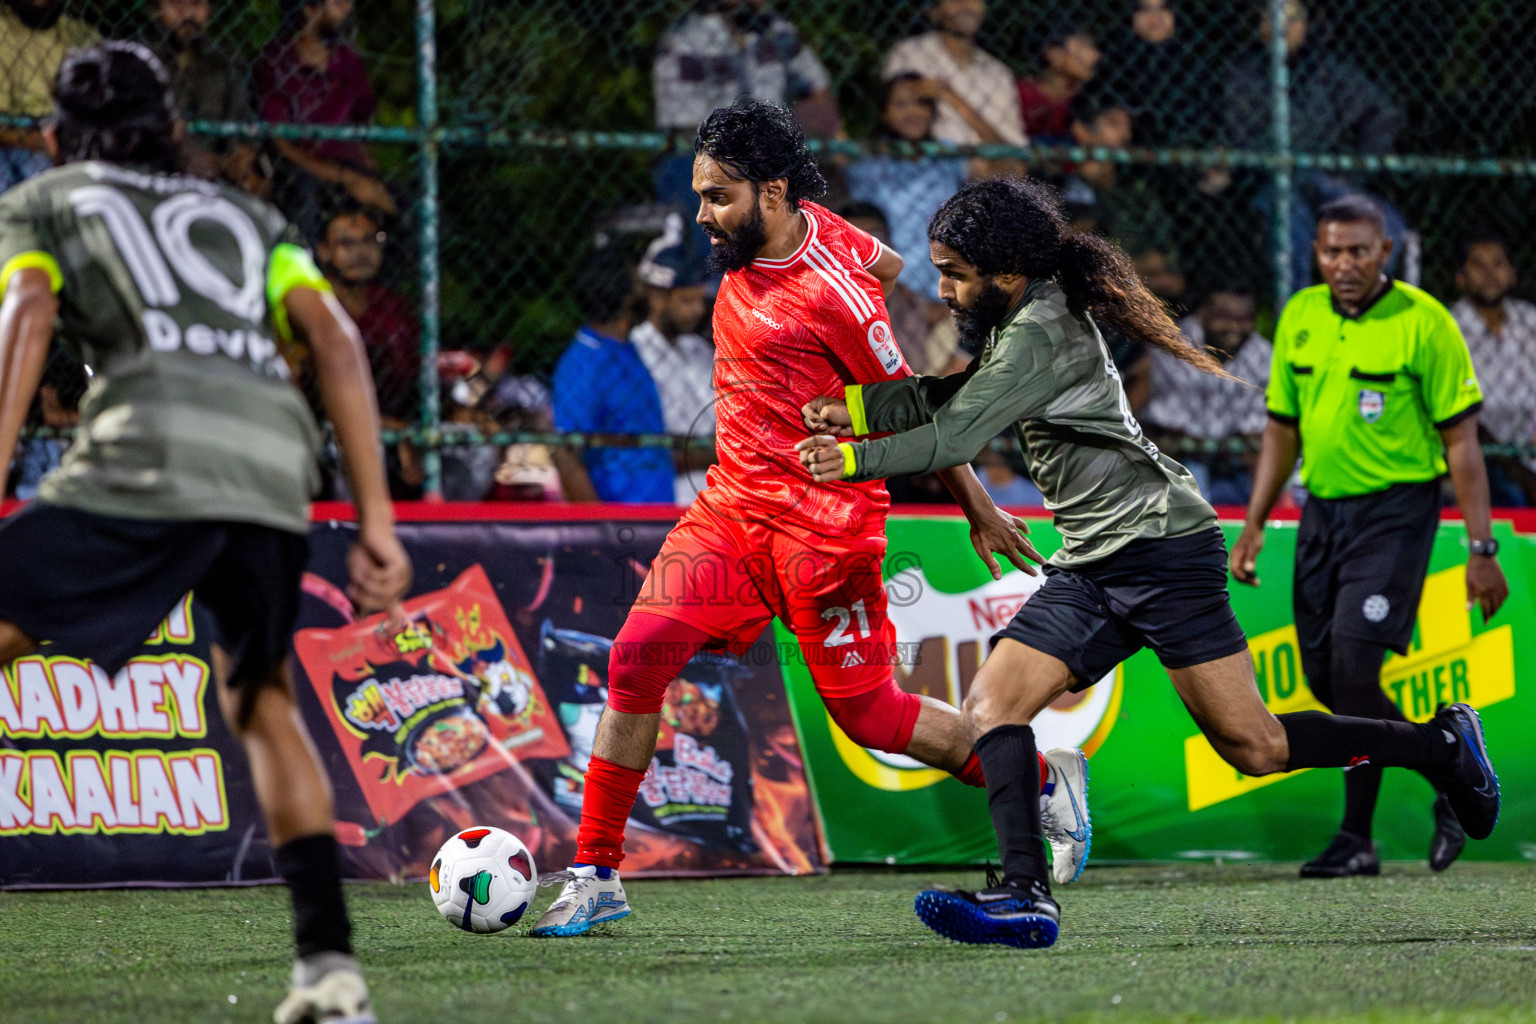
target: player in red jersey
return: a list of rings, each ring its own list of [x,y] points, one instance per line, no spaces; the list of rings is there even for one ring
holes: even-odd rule
[[[984,786],[979,763],[963,736],[957,709],[939,700],[904,693],[894,681],[895,633],[888,617],[882,571],[889,497],[882,482],[816,484],[800,463],[793,446],[804,434],[802,407],[816,395],[909,375],[890,327],[883,296],[901,268],[901,257],[813,201],[826,187],[792,114],[776,104],[746,101],[714,111],[699,128],[693,186],[701,201],[697,219],[711,238],[711,270],[725,273],[713,311],[718,464],[708,472],[708,485],[669,536],[611,650],[608,695],[586,778],[575,866],[556,875],[566,886],[532,930],[533,936],[571,936],[630,913],[618,875],[626,821],[654,752],[664,691],[688,661],[704,646],[744,653],[776,615],[795,633],[831,718],[859,745],[912,757]],[[976,551],[1000,578],[995,552],[1029,573],[1041,558],[1023,536],[1024,523],[996,509],[967,465],[943,474],[969,520]],[[1079,752],[1063,751],[1063,771],[1044,763],[1042,778],[1076,799],[1080,850],[1087,846]]]

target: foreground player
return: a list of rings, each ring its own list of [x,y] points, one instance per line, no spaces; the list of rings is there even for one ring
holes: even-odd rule
[[[968,371],[945,378],[919,377],[846,388],[845,399],[818,398],[804,409],[808,428],[850,434],[897,430],[887,438],[849,443],[821,433],[796,446],[817,481],[866,480],[964,463],[1011,423],[1064,542],[1045,569],[1047,580],[998,636],[965,701],[962,718],[984,769],[1004,870],[1001,883],[973,892],[923,892],[916,903],[917,914],[934,930],[957,941],[1034,947],[1051,945],[1058,934],[1059,909],[1049,889],[1033,797],[1039,781],[1030,721],[1064,691],[1083,689],[1144,646],[1154,649],[1199,728],[1228,763],[1248,775],[1365,763],[1423,769],[1441,783],[1469,836],[1485,838],[1498,818],[1499,794],[1476,713],[1465,704],[1450,705],[1425,724],[1330,716],[1317,712],[1271,715],[1257,692],[1251,656],[1226,594],[1226,551],[1213,511],[1199,494],[1189,473],[1144,438],[1092,316],[1210,371],[1220,372],[1214,358],[1190,348],[1119,251],[1095,236],[1068,231],[1055,191],[1037,182],[996,180],[969,184],[943,205],[930,224],[931,257],[942,274],[941,290],[964,334],[987,345]]]
[[[47,144],[58,166],[0,197],[0,466],[9,464],[47,357],[56,316],[62,317],[63,337],[94,372],[75,443],[32,505],[0,525],[0,665],[30,654],[45,640],[114,674],[189,589],[211,611],[219,632],[212,658],[221,710],[247,751],[276,866],[292,891],[297,952],[291,992],[274,1014],[278,1024],[318,1021],[372,1022],[369,995],[350,947],[329,783],[298,712],[285,663],[307,558],[308,500],[318,480],[318,430],[272,339],[293,329],[308,344],[358,509],[360,534],[348,557],[349,595],[363,613],[393,606],[410,585],[411,567],[395,535],[380,456],[373,386],[359,336],[305,250],[286,241],[287,225],[274,209],[234,189],[176,173],[177,135],[169,75],[146,48],[114,41],[70,53],[60,68]]]
[[[892,334],[880,289],[900,272],[900,257],[810,200],[826,188],[799,127],[782,106],[748,101],[714,111],[698,130],[693,186],[701,199],[698,221],[712,237],[711,262],[725,274],[714,309],[719,464],[709,470],[709,484],[669,536],[612,648],[605,708],[586,777],[576,860],[562,892],[531,931],[534,936],[574,935],[630,912],[618,874],[626,821],[653,755],[664,691],[698,650],[707,646],[745,652],[775,615],[796,634],[816,685],[834,721],[859,745],[912,757],[982,786],[980,767],[953,706],[902,692],[894,679],[895,640],[882,577],[888,497],[882,484],[814,484],[789,448],[802,433],[800,408],[827,389],[907,376]],[[1056,839],[1056,869],[1064,882],[1075,878],[1087,853],[1086,764],[1079,751],[1052,752],[1045,812]],[[1033,574],[1025,557],[1040,558],[1020,535],[1021,522],[996,510],[967,466],[944,474],[970,520],[977,551],[999,577],[994,551]]]

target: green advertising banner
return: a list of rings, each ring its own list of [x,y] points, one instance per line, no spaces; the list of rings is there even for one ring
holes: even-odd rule
[[[1342,775],[1334,770],[1311,770],[1251,779],[1223,763],[1195,727],[1153,653],[1146,649],[1082,694],[1067,694],[1034,722],[1041,749],[1078,745],[1090,756],[1094,860],[1240,859],[1305,860],[1318,853],[1337,829],[1342,807]],[[1464,857],[1491,860],[1536,859],[1536,678],[1536,610],[1530,582],[1536,569],[1536,537],[1520,536],[1502,521],[1494,526],[1512,596],[1489,626],[1467,610],[1464,580],[1465,532],[1460,523],[1443,523],[1437,536],[1411,650],[1383,665],[1382,689],[1412,720],[1428,719],[1439,702],[1466,701],[1479,710],[1504,793],[1501,820],[1489,840],[1470,843]],[[785,659],[785,679],[825,837],[834,862],[973,863],[997,855],[983,793],[911,760],[859,748],[831,722],[798,656]],[[1041,582],[1014,569],[995,582],[971,550],[965,520],[951,517],[896,517],[888,523],[887,592],[905,663],[896,670],[902,687],[959,705],[994,634]],[[1249,637],[1260,693],[1275,713],[1318,708],[1303,678],[1290,607],[1296,523],[1271,524],[1259,565],[1260,589],[1231,585],[1234,609]],[[1377,846],[1385,859],[1425,859],[1432,831],[1432,789],[1417,773],[1388,771],[1376,815]],[[1048,556],[1060,543],[1048,521],[1031,522],[1033,543]],[[780,651],[797,650],[781,624]],[[1230,545],[1238,524],[1223,524]]]

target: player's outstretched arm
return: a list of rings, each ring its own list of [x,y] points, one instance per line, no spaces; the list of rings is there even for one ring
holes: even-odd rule
[[[936,472],[962,509],[970,525],[970,537],[976,553],[987,566],[994,579],[1001,579],[1003,573],[995,555],[1001,555],[1026,574],[1037,576],[1038,572],[1029,562],[1042,563],[1044,559],[1027,539],[1028,527],[1025,521],[998,508],[987,493],[969,463]]]
[[[393,531],[393,516],[382,459],[374,384],[359,331],[331,293],[308,287],[295,287],[283,298],[290,322],[309,345],[326,414],[332,422],[347,479],[359,516],[359,537],[348,556],[349,580],[348,595],[364,614],[387,610],[409,589],[412,573],[409,560]]]
[[[43,374],[59,303],[51,288],[49,274],[42,269],[27,268],[15,271],[4,289],[3,301],[0,305],[0,467],[9,467],[22,429]]]

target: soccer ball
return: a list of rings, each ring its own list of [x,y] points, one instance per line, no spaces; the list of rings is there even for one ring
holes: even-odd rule
[[[538,876],[531,854],[517,837],[501,829],[476,827],[458,833],[445,843],[434,858],[429,875],[429,883],[434,903],[444,918],[462,930],[483,934],[500,932],[518,921],[527,911],[537,888]]]

